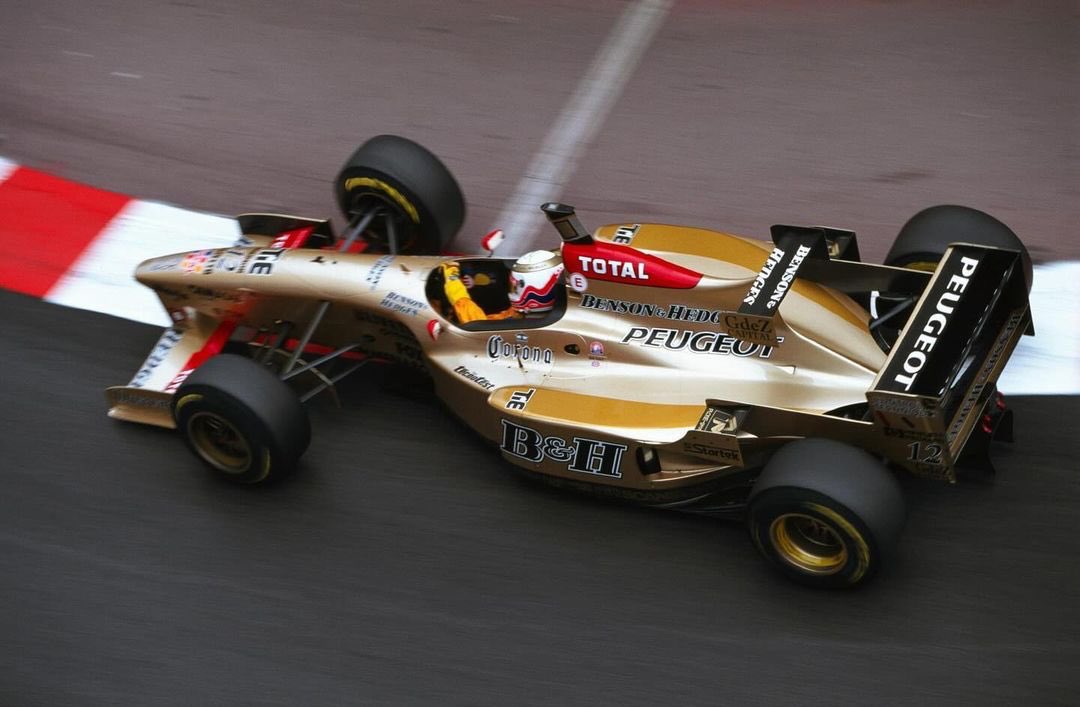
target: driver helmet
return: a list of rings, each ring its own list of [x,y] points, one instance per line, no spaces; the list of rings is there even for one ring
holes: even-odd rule
[[[511,306],[523,314],[547,312],[554,307],[558,292],[557,284],[564,268],[560,255],[547,250],[537,250],[525,254],[518,258],[512,267],[509,278],[509,298]]]

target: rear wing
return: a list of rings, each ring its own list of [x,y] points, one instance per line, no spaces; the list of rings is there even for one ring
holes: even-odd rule
[[[966,244],[953,244],[946,252],[867,395],[874,423],[889,441],[885,450],[891,459],[924,476],[955,480],[955,464],[995,390],[997,379],[1022,334],[1033,333],[1026,286],[1020,252]]]

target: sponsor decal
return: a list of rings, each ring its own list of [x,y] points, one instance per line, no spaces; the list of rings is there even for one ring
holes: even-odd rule
[[[627,226],[621,226],[617,228],[612,240],[613,242],[624,245],[629,245],[633,239],[640,227],[640,224],[634,224]]]
[[[562,250],[563,261],[569,274],[580,273],[591,279],[631,285],[681,289],[691,289],[700,282],[702,274],[625,245],[598,241],[591,244],[564,243]]]
[[[818,229],[801,229],[795,228],[793,232],[786,235],[776,242],[784,245],[777,245],[767,256],[761,268],[754,278],[738,312],[744,314],[760,316],[773,314],[788,292],[805,260],[810,257],[828,258],[822,231]],[[790,230],[794,227],[785,227]]]
[[[180,301],[188,299],[188,294],[179,290],[160,285],[155,285],[153,288],[159,295],[165,297]]]
[[[187,368],[179,372],[165,388],[165,393],[175,393],[182,383],[194,372],[195,368]]]
[[[242,234],[238,240],[236,241],[235,246],[239,248],[249,248],[254,246],[255,242],[246,234]]]
[[[229,249],[220,254],[216,264],[216,268],[223,271],[231,273],[236,273],[241,271],[247,255],[245,251],[237,249]]]
[[[395,312],[416,316],[428,306],[422,301],[414,299],[392,292],[388,292],[384,297],[380,303],[381,306]]]
[[[632,262],[619,260],[612,258],[604,258],[581,255],[577,258],[581,268],[581,272],[596,275],[609,275],[615,278],[644,281],[651,279],[646,271],[646,262]]]
[[[811,247],[807,245],[800,245],[795,252],[790,261],[779,275],[779,279],[775,284],[764,305],[766,309],[771,310],[776,308],[782,300],[795,277],[799,267],[811,251]],[[764,289],[773,272],[784,258],[786,252],[777,247],[769,254],[764,265],[755,278],[747,295],[742,302],[746,305],[752,306]]]
[[[529,401],[535,392],[535,388],[531,388],[525,391],[514,391],[505,405],[505,409],[517,410],[520,411],[525,409]]]
[[[586,291],[588,287],[588,280],[584,275],[579,272],[574,272],[569,274],[568,283],[571,289],[577,292],[581,292],[582,293]]]
[[[770,358],[774,346],[745,341],[720,332],[677,329],[634,327],[622,338],[621,343],[676,351],[687,350],[693,353],[701,353],[749,357]]]
[[[685,452],[698,455],[712,457],[725,462],[741,463],[742,458],[740,452],[736,450],[716,447],[699,442],[683,442],[683,448]]]
[[[902,439],[907,439],[925,441],[940,441],[941,437],[940,433],[925,430],[913,429],[907,429],[886,426],[882,430],[884,436]]]
[[[386,270],[395,259],[394,255],[384,255],[377,259],[372,265],[365,278],[369,291],[374,291],[378,286]]]
[[[713,408],[708,408],[701,417],[695,427],[696,430],[713,433],[723,433],[734,434],[736,430],[736,424],[735,417],[731,414],[724,411]]]
[[[893,379],[905,391],[909,391],[915,382],[927,360],[927,354],[932,352],[939,338],[946,329],[957,304],[968,285],[979,264],[979,259],[966,256],[960,256],[960,272],[949,277],[934,304],[934,310],[923,324],[921,331],[911,344],[911,349],[905,353],[898,352],[899,358],[894,359],[902,362],[902,371],[894,374]]]
[[[402,323],[365,310],[354,310],[354,317],[357,321],[374,326],[378,326],[378,332],[380,336],[390,336],[404,338],[412,340],[413,336],[411,331],[406,325]]]
[[[504,419],[501,449],[509,455],[528,461],[537,463],[547,459],[553,462],[565,464],[570,471],[612,478],[621,478],[621,461],[627,445],[575,436],[569,442],[558,436],[544,436],[535,430]]]
[[[336,265],[338,261],[335,259],[328,259],[324,256],[320,254],[310,260],[310,262],[314,263],[323,264],[329,264]]]
[[[152,375],[154,370],[165,360],[170,352],[182,340],[182,334],[171,327],[164,332],[139,370],[135,375],[129,385],[136,388],[141,387],[147,382]]]
[[[270,248],[294,248],[302,246],[308,238],[315,230],[315,226],[306,226],[283,231],[272,240]]]
[[[185,258],[184,256],[167,256],[169,257],[159,258],[147,266],[147,270],[154,272],[159,271],[172,270],[181,265]]]
[[[206,269],[212,267],[210,258],[214,255],[212,250],[201,250],[203,251],[192,252],[185,255],[180,263],[180,268],[184,274],[203,274]]]
[[[876,393],[869,402],[871,407],[878,412],[916,418],[928,418],[934,416],[935,407],[932,401],[919,398],[895,397],[889,397]]]
[[[128,405],[143,408],[168,410],[171,402],[168,398],[162,398],[158,396],[139,391],[134,391],[121,389],[111,393],[112,402],[117,405]]]
[[[464,366],[459,366],[453,371],[457,374],[475,383],[484,389],[491,390],[496,386],[490,380],[472,371]]]
[[[247,274],[256,275],[268,275],[272,274],[273,269],[278,260],[285,251],[285,248],[270,248],[256,251],[247,262],[244,268]]]
[[[946,439],[953,440],[959,433],[968,417],[977,404],[984,390],[990,374],[1004,354],[1010,340],[1024,318],[1023,312],[1017,311],[1011,315],[1001,330],[996,340],[974,380],[959,410],[946,434]]]
[[[785,251],[778,247],[774,247],[756,276],[747,294],[743,299],[743,303],[750,306],[754,305],[761,292],[764,288],[776,265],[778,265],[785,255]]]
[[[787,267],[785,268],[779,281],[769,296],[769,300],[765,304],[766,308],[772,310],[778,305],[785,295],[799,268],[805,258],[809,255],[811,248],[808,244],[799,246]]]
[[[743,341],[777,346],[782,342],[784,337],[776,336],[772,318],[747,314],[729,313],[724,314],[722,322],[728,334]]]
[[[407,342],[401,341],[396,341],[395,344],[397,355],[404,361],[413,366],[420,367],[424,367],[423,351],[420,348]]]
[[[591,361],[591,367],[599,367],[601,361],[606,359],[606,355],[605,348],[602,342],[594,341],[589,344],[589,350],[588,357]]]
[[[580,301],[582,307],[600,311],[694,323],[706,323],[722,325],[727,334],[743,341],[775,347],[784,339],[775,335],[775,328],[771,318],[746,314],[740,314],[726,310],[697,308],[679,304],[668,305],[636,302],[584,294]]]
[[[194,296],[210,300],[221,300],[236,303],[242,302],[244,298],[240,293],[226,290],[218,290],[202,287],[196,285],[192,285],[187,288]]]
[[[519,333],[513,342],[506,341],[500,334],[489,337],[487,344],[487,354],[490,359],[514,358],[522,362],[541,362],[549,365],[553,360],[553,349],[529,346],[527,336]]]
[[[724,310],[714,310],[697,308],[679,304],[666,305],[662,304],[641,303],[586,294],[581,297],[581,306],[586,308],[619,314],[625,314],[697,323],[709,323],[718,324],[722,322],[724,315],[731,313]]]

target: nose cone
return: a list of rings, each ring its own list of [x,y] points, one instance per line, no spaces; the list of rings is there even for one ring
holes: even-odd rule
[[[188,272],[192,272],[191,266],[197,259],[192,257],[212,252],[210,251],[198,251],[200,252],[175,254],[148,259],[138,265],[134,273],[136,281],[151,287],[157,285],[175,282]]]

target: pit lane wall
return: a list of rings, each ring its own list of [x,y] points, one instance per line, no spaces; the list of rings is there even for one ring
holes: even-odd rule
[[[188,210],[177,206],[142,200],[75,182],[0,158],[0,287],[59,304],[167,327],[170,323],[155,293],[133,280],[134,268],[143,260],[169,253],[231,246],[241,237],[236,219]],[[1023,338],[997,384],[1007,394],[1080,395],[1080,261],[1037,264],[1030,298],[1034,318],[1039,327],[1038,336]],[[246,205],[237,204],[237,212],[246,211]]]

